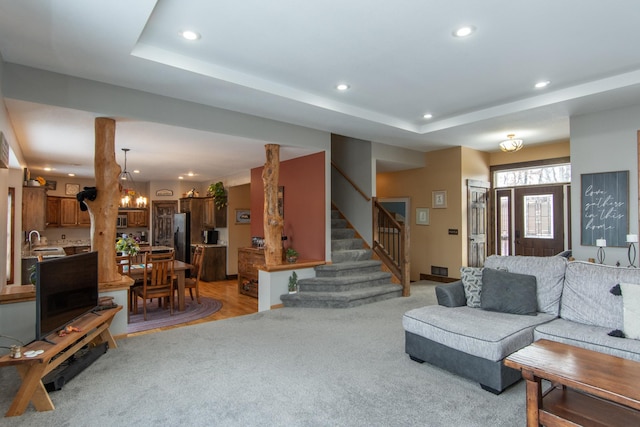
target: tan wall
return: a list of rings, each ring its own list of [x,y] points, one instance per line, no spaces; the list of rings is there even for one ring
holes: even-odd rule
[[[506,153],[499,151],[490,153],[490,166],[514,163],[557,158],[570,156],[570,145],[569,140],[566,140],[547,144],[527,146],[525,141],[525,146],[520,151],[513,153]]]
[[[464,147],[458,147],[425,153],[425,161],[426,167],[391,173],[377,174],[377,198],[395,198],[406,197],[410,198],[411,221],[410,228],[411,250],[411,280],[419,280],[420,274],[430,274],[431,266],[448,267],[450,278],[460,278],[460,266],[467,265],[468,254],[467,235],[467,179],[490,181],[490,166],[564,157],[570,156],[568,141],[526,147],[519,152],[510,154],[501,152],[487,153]],[[433,209],[431,197],[434,190],[446,190],[448,198],[446,209]],[[430,208],[430,225],[415,225],[415,208]],[[448,229],[458,229],[458,235],[448,235]]]
[[[235,213],[237,209],[250,209],[251,205],[251,201],[250,184],[228,187],[228,200],[227,223],[229,236],[228,240],[227,261],[227,275],[236,275],[238,271],[237,267],[238,263],[238,248],[251,247],[251,229],[250,224],[235,224]]]
[[[425,168],[382,174],[377,175],[377,198],[389,198],[410,197],[410,227],[411,251],[411,280],[419,280],[420,273],[430,274],[432,265],[449,268],[449,276],[458,277],[461,259],[461,236],[448,235],[448,228],[460,228],[462,222],[461,209],[462,209],[460,192],[461,184],[461,146],[448,149],[425,153]],[[436,190],[447,190],[447,209],[432,209],[432,193]],[[415,225],[415,208],[430,208],[430,225]]]

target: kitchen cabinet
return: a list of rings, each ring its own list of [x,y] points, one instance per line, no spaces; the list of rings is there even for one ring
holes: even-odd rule
[[[46,224],[46,191],[44,187],[23,187],[22,210],[22,227],[23,231],[29,231],[33,230],[44,231]]]
[[[143,209],[145,210],[129,211],[127,213],[127,227],[148,227],[148,221],[149,213],[148,209]]]
[[[51,196],[47,196],[46,201],[46,228],[60,227],[60,197]]]
[[[203,224],[205,228],[210,228],[212,229],[217,227],[219,228],[227,226],[227,208],[226,206],[220,209],[215,206],[215,201],[213,197],[209,197],[204,199]]]
[[[212,245],[204,245],[205,249],[204,253],[201,280],[209,282],[213,281],[226,280],[226,252],[227,248],[226,246]]]
[[[83,253],[86,253],[91,251],[91,246],[89,245],[85,245],[81,246],[67,246],[63,248],[67,256],[72,255]]]
[[[76,198],[48,196],[46,202],[46,225],[48,228],[61,227],[90,227],[91,223],[89,212],[80,210],[80,205]]]
[[[203,237],[202,232],[204,229],[203,220],[204,202],[204,198],[198,197],[194,197],[190,198],[180,198],[180,213],[190,213],[190,231],[191,243],[197,244],[203,242]]]
[[[238,289],[239,293],[251,296],[257,299],[258,295],[258,266],[266,264],[265,263],[264,249],[248,248],[240,248],[238,251]]]

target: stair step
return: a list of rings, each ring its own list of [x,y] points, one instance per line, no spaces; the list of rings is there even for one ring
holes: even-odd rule
[[[353,229],[348,228],[345,228],[341,229],[332,229],[331,232],[331,240],[346,239],[350,239],[354,238],[355,234],[355,230]]]
[[[402,293],[402,286],[390,283],[389,284],[381,285],[345,292],[334,293],[328,292],[306,292],[300,291],[295,294],[287,294],[280,296],[285,307],[303,307],[326,308],[347,308],[397,297],[400,297]]]
[[[347,222],[345,219],[339,218],[332,218],[331,221],[331,228],[332,230],[337,229],[343,229],[347,227]]]
[[[331,255],[333,264],[356,261],[362,261],[371,259],[373,253],[371,249],[352,249],[348,250],[336,250],[332,251]]]
[[[306,292],[347,292],[352,290],[365,288],[389,283],[391,279],[392,275],[387,272],[379,271],[371,274],[336,277],[320,277],[301,279],[298,282],[299,290]]]
[[[317,266],[315,269],[317,277],[340,277],[350,275],[366,275],[381,271],[382,262],[378,260],[373,260],[369,259],[364,261],[354,261]]]
[[[337,210],[332,209],[331,212],[331,218],[334,219],[340,219],[341,217],[340,212]]]
[[[349,239],[340,239],[331,241],[331,247],[332,251],[338,250],[359,249],[363,249],[363,240],[358,238],[353,238]]]

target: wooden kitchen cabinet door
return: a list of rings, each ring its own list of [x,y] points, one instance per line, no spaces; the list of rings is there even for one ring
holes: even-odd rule
[[[48,196],[47,198],[46,225],[47,228],[60,227],[60,197]]]
[[[22,216],[22,227],[24,231],[29,231],[34,230],[43,231],[45,228],[46,216],[46,195],[44,187],[23,187]]]
[[[65,227],[73,227],[77,226],[78,220],[78,214],[77,216],[78,208],[78,201],[74,198],[60,198],[60,226]]]

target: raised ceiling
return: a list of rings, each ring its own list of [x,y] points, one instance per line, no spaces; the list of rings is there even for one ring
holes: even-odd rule
[[[0,0],[0,52],[5,62],[28,66],[367,140],[426,151],[455,145],[495,152],[498,142],[513,133],[527,145],[569,139],[569,116],[640,103],[640,36],[636,28],[640,18],[640,4],[635,0],[602,1],[598,0],[539,0],[535,2],[495,0],[414,1],[326,0],[322,2],[235,0],[111,0],[107,2],[36,0]],[[255,167],[263,162],[263,141],[144,122],[125,122],[118,146],[131,145],[130,166],[141,169],[146,179],[172,179],[192,168],[204,168],[205,159],[194,159],[193,153],[212,146],[221,159],[206,159],[207,168],[227,175],[225,167]],[[76,165],[92,159],[92,145],[81,151],[70,136],[88,132],[79,122],[84,113],[94,117],[96,112],[80,112],[6,99],[8,110],[28,163],[36,167],[64,156]],[[158,171],[156,157],[135,155],[136,146],[152,144],[159,153],[174,149],[178,139],[191,154],[191,167],[178,152],[172,164]],[[475,32],[467,38],[453,37],[452,32],[463,24],[475,26]],[[187,41],[179,35],[188,28],[201,34],[197,41]],[[533,88],[538,81],[551,81],[545,89]],[[350,85],[346,92],[335,89],[340,82]],[[292,147],[291,157],[306,152]],[[199,178],[208,179],[207,173],[198,169]],[[33,128],[36,117],[43,132]]]

